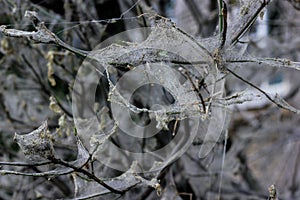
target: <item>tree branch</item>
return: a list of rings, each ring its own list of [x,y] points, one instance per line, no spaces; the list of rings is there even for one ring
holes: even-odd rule
[[[300,62],[295,62],[287,59],[275,58],[243,58],[239,59],[229,59],[225,61],[228,63],[253,63],[262,64],[267,66],[278,67],[276,68],[284,67],[299,70],[300,72]]]
[[[258,16],[261,11],[270,3],[270,0],[260,0],[260,3],[256,0],[251,0],[245,5],[241,5],[240,14],[235,21],[235,23],[231,29],[232,30],[230,42],[232,46],[233,45],[238,41],[254,22]]]
[[[37,13],[33,11],[26,11],[25,13],[25,17],[30,18],[33,23],[36,30],[31,32],[13,29],[7,29],[5,25],[0,26],[0,32],[7,36],[11,37],[22,38],[27,38],[27,39],[37,43],[54,44],[83,57],[86,57],[88,54],[88,52],[73,47],[65,43],[61,40],[44,25],[44,22],[40,21],[37,16]]]
[[[227,69],[228,73],[229,72],[236,77],[246,83],[260,92],[268,99],[276,105],[281,108],[286,110],[291,111],[297,114],[300,114],[300,110],[295,108],[290,105],[283,99],[277,94],[273,97],[272,97],[264,91],[252,83],[248,81],[228,68]]]
[[[55,164],[59,164],[69,168],[71,168],[75,171],[81,173],[85,175],[89,178],[95,181],[104,187],[112,192],[119,194],[123,194],[125,192],[117,190],[108,185],[103,181],[93,174],[85,170],[81,167],[77,167],[70,164],[59,159],[55,158],[51,158],[51,161]]]
[[[0,164],[0,166],[4,165],[11,166],[25,166],[29,167],[34,166],[39,166],[51,164],[51,162],[49,161],[36,163],[32,163],[16,162],[5,162],[1,161]]]

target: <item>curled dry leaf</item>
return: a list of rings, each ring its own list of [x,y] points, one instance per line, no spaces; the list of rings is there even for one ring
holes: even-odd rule
[[[47,129],[48,128],[47,121],[45,121],[39,128],[29,133],[24,135],[20,135],[16,133],[15,134],[14,139],[18,144],[22,151],[29,160],[36,162],[44,161],[50,159],[48,158],[54,157],[54,150],[52,141]]]

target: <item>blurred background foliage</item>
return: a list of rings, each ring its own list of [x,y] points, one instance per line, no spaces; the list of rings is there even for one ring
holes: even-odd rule
[[[199,144],[196,140],[192,148],[160,175],[163,192],[159,198],[153,188],[136,188],[129,191],[122,199],[217,199],[221,187],[221,199],[268,199],[268,186],[275,183],[280,199],[300,199],[300,117],[290,112],[279,109],[269,102],[260,101],[249,104],[243,104],[232,107],[229,125],[229,136],[226,148],[226,159],[222,167],[224,137],[221,137],[219,142],[206,159],[197,159]],[[56,150],[67,160],[73,160],[75,147],[72,127],[71,90],[78,70],[83,59],[53,45],[35,44],[23,39],[8,38],[1,35],[0,64],[0,161],[25,161],[23,154],[19,152],[19,148],[13,141],[13,133],[27,133],[37,128],[44,120],[48,119],[49,129],[53,134]],[[49,29],[67,43],[82,50],[91,50],[102,41],[118,33],[132,28],[148,26],[148,22],[137,16],[152,9],[159,14],[169,18],[185,31],[197,38],[206,38],[216,35],[218,20],[218,6],[216,0],[139,0],[143,7],[131,0],[93,0],[89,1],[71,0],[22,0],[18,1],[2,0],[0,4],[0,24],[13,28],[30,31],[34,29],[31,23],[23,17],[26,10],[36,10]],[[254,56],[288,58],[294,61],[300,61],[300,14],[297,0],[287,1],[273,0],[240,41],[248,44],[246,52]],[[74,192],[72,176],[66,175],[49,179],[43,178],[12,176],[0,176],[0,199],[48,199],[72,197]],[[237,66],[235,70],[252,82],[271,93],[278,92],[292,105],[299,108],[300,86],[299,72],[294,70],[265,68],[259,64],[241,68]],[[226,85],[227,95],[246,89],[252,90],[250,86],[228,75]],[[249,1],[244,0],[226,0],[229,11],[228,23],[235,20],[239,8]],[[103,87],[98,89],[99,98],[105,100],[108,93],[107,81],[102,79]],[[19,167],[15,170],[39,172],[44,168],[32,166],[33,167]],[[111,171],[111,175],[115,175],[119,172]],[[113,195],[104,198],[115,199]],[[4,165],[1,169],[10,168]],[[222,178],[222,186],[218,186]]]

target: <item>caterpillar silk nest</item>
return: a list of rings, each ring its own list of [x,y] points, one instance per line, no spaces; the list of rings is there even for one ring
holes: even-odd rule
[[[53,142],[52,142],[50,134],[48,132],[48,125],[46,120],[40,127],[33,131],[27,134],[23,135],[22,135],[15,133],[14,137],[14,141],[17,143],[24,154],[28,159],[34,162],[38,162],[50,160],[52,158],[54,158],[55,152],[53,146]]]

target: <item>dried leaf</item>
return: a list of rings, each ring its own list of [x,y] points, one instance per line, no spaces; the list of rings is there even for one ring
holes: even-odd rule
[[[60,114],[63,113],[63,112],[57,102],[55,98],[56,97],[50,96],[49,101],[50,99],[50,103],[49,106],[50,110],[51,110],[56,113]]]

